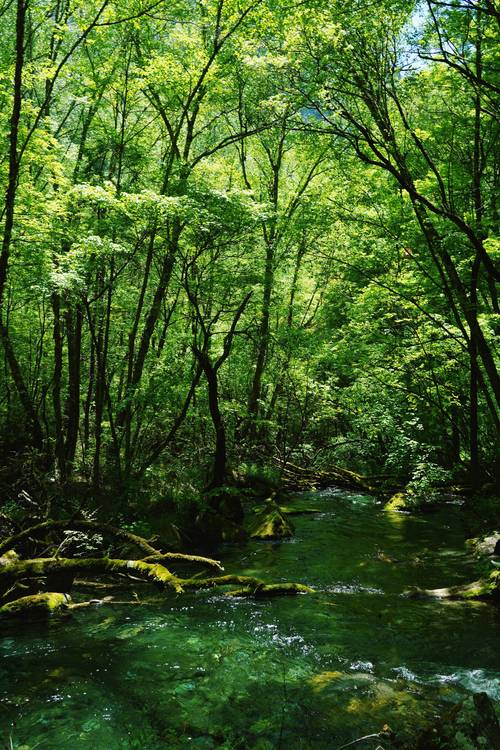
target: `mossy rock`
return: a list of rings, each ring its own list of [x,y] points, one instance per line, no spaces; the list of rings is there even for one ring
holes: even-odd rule
[[[500,729],[493,704],[486,693],[479,693],[469,697],[461,703],[456,705],[439,719],[436,723],[424,730],[408,748],[419,750],[500,750]]]
[[[0,616],[5,617],[14,618],[43,619],[67,608],[69,601],[69,597],[65,594],[57,592],[47,592],[47,593],[25,596],[8,603],[0,607]]]
[[[475,538],[469,539],[466,542],[466,546],[473,551],[474,555],[479,558],[488,557],[495,555],[500,555],[500,532],[496,531],[493,531]]]
[[[263,506],[259,506],[254,509],[255,518],[250,521],[249,530],[251,538],[265,540],[273,540],[290,538],[294,533],[294,528],[292,523],[286,516],[274,500],[267,500]]]
[[[408,510],[409,506],[407,497],[404,492],[399,492],[394,494],[384,506],[384,510],[389,511],[401,511]]]

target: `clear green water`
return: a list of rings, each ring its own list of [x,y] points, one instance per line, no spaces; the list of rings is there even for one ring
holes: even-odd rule
[[[311,495],[311,502],[323,512],[295,518],[297,537],[284,543],[251,543],[221,551],[227,571],[258,575],[270,581],[297,580],[320,589],[316,595],[274,599],[268,601],[232,600],[211,591],[173,597],[142,607],[119,606],[80,611],[67,620],[0,631],[0,746],[46,750],[152,750],[171,748],[333,749],[361,735],[378,731],[385,722],[403,736],[432,717],[443,702],[461,699],[467,692],[484,690],[500,703],[499,611],[484,603],[449,602],[411,599],[401,594],[410,585],[431,588],[474,579],[477,569],[462,545],[471,531],[466,514],[455,505],[421,518],[383,512],[373,499],[334,490]]]

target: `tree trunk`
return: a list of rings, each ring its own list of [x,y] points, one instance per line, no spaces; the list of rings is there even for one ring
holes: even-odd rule
[[[55,430],[55,445],[56,463],[60,479],[64,482],[66,478],[66,469],[64,439],[64,432],[61,401],[62,373],[63,365],[63,337],[61,329],[60,302],[60,297],[57,292],[53,292],[51,299],[53,314],[54,367],[52,381],[52,394]]]
[[[83,314],[81,305],[77,304],[74,310],[68,309],[65,316],[66,325],[68,356],[68,394],[65,407],[66,429],[66,445],[65,452],[67,464],[67,469],[71,470],[71,465],[74,460],[75,456],[80,420],[80,398],[81,376],[81,349]]]

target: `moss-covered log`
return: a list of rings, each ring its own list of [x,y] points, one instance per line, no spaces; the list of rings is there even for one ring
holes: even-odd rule
[[[198,578],[188,579],[182,579],[182,585],[184,589],[197,589],[240,584],[241,588],[226,592],[227,595],[234,596],[271,596],[304,593],[313,593],[315,590],[303,584],[295,583],[266,584],[264,581],[250,576],[230,575],[202,579]]]
[[[422,589],[416,588],[412,589],[408,592],[411,596],[418,597],[429,597],[443,599],[462,599],[466,600],[477,599],[500,599],[500,571],[495,569],[488,577],[482,578],[467,584],[434,589]]]
[[[251,585],[238,589],[227,592],[228,595],[237,597],[242,596],[250,596],[258,598],[263,597],[269,597],[285,595],[293,595],[307,593],[314,593],[313,589],[303,584],[293,583],[269,584],[262,583],[255,587]]]
[[[202,556],[173,552],[164,553],[154,548],[148,540],[113,526],[90,521],[46,521],[19,532],[0,543],[0,595],[1,615],[10,616],[50,614],[67,605],[67,594],[71,589],[75,577],[124,576],[148,582],[179,594],[185,591],[213,587],[240,586],[237,592],[225,592],[232,594],[263,596],[291,593],[307,592],[312,590],[299,584],[268,584],[251,576],[221,575],[210,577],[193,576],[184,578],[173,573],[166,566],[167,561],[207,566],[224,571],[219,561]],[[141,559],[119,559],[110,557],[66,558],[56,556],[21,560],[13,547],[25,545],[28,541],[37,540],[54,531],[74,530],[97,531],[134,545],[145,554]],[[265,506],[271,506],[272,515],[282,516],[276,503],[272,502]],[[266,520],[260,516],[260,524]],[[72,610],[80,605],[71,605]]]
[[[173,591],[177,594],[190,590],[237,585],[241,588],[226,593],[233,596],[273,596],[286,594],[309,593],[313,590],[301,584],[293,583],[269,584],[250,576],[226,575],[203,578],[199,577],[185,578],[178,577],[161,564],[137,560],[120,560],[103,557],[99,558],[65,559],[61,558],[44,558],[12,562],[0,568],[0,590],[6,591],[21,580],[45,579],[61,572],[90,575],[130,575]],[[38,615],[41,611],[54,612],[66,601],[66,594],[55,592],[19,598],[6,604],[0,610],[3,615],[16,616],[24,612]]]
[[[218,586],[237,585],[253,586],[256,587],[263,585],[263,582],[259,579],[249,576],[233,575],[229,574],[227,575],[202,578],[195,577],[188,579],[182,579],[182,583],[183,589],[197,589],[210,588]]]
[[[74,575],[90,574],[99,575],[108,574],[112,575],[123,574],[130,574],[139,578],[173,590],[179,594],[183,591],[179,578],[173,574],[165,567],[157,563],[150,563],[139,560],[123,560],[104,557],[102,558],[82,558],[78,559],[60,558],[42,558],[21,561],[6,565],[0,568],[0,588],[4,590],[20,579],[40,578],[62,572],[70,573]]]

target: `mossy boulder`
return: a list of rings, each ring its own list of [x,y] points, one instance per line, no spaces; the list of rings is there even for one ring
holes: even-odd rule
[[[294,528],[292,523],[274,500],[268,499],[264,504],[253,509],[253,516],[250,520],[249,525],[249,533],[251,538],[265,540],[273,540],[289,538],[294,535]]]
[[[0,616],[5,617],[14,618],[43,619],[50,616],[59,611],[66,609],[70,600],[66,594],[55,592],[44,593],[21,597],[0,607]]]
[[[403,511],[409,509],[409,505],[407,495],[403,492],[398,492],[391,497],[384,505],[384,510],[389,511]]]
[[[500,750],[500,729],[493,704],[486,693],[479,693],[469,697],[461,703],[456,705],[431,726],[425,729],[407,749],[418,750]]]

